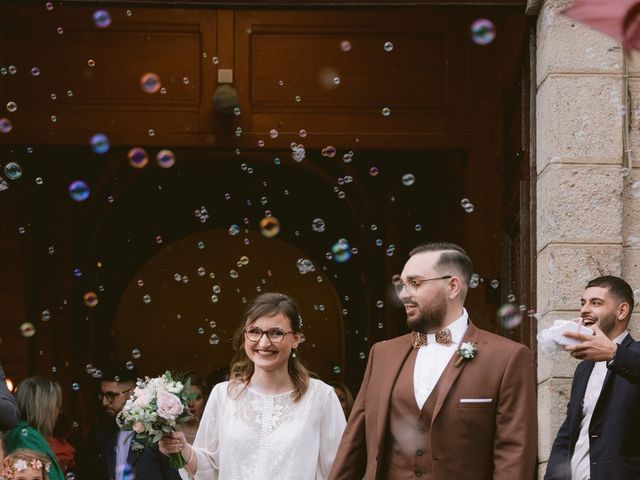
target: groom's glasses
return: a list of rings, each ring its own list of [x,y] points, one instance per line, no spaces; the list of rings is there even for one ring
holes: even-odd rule
[[[279,328],[272,328],[266,331],[261,329],[257,327],[250,327],[245,330],[245,335],[248,340],[257,344],[265,334],[271,343],[278,343],[282,341],[286,335],[290,333],[295,333],[292,331],[285,331]]]
[[[129,392],[133,389],[133,387],[121,392],[115,392],[109,391],[105,392],[101,392],[97,394],[97,397],[100,402],[104,398],[106,398],[108,402],[113,402],[116,398]]]
[[[434,280],[448,279],[453,277],[451,275],[447,275],[445,276],[437,277],[425,279],[418,278],[409,280],[407,282],[403,282],[399,280],[394,283],[394,287],[397,295],[400,295],[404,288],[411,295],[415,295],[419,286],[424,283]]]

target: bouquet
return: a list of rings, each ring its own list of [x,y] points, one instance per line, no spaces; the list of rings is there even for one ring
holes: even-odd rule
[[[148,446],[156,445],[164,435],[175,430],[176,424],[187,421],[190,416],[187,404],[194,394],[185,392],[189,385],[180,381],[177,376],[168,371],[161,376],[156,378],[138,379],[136,386],[127,402],[116,418],[116,422],[121,430],[134,431],[136,439],[144,443]],[[179,469],[185,466],[186,462],[181,453],[170,454],[170,463],[172,467]]]

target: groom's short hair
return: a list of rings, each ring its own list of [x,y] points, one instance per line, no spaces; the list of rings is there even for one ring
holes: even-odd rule
[[[410,251],[409,256],[411,257],[417,254],[428,252],[441,252],[440,258],[435,266],[442,268],[450,268],[454,269],[461,275],[462,279],[465,283],[465,286],[469,284],[473,270],[473,266],[471,260],[464,249],[458,245],[450,242],[428,242],[415,247]]]
[[[629,306],[628,318],[631,318],[635,302],[633,292],[631,286],[626,281],[619,277],[608,275],[595,278],[588,282],[587,286],[584,288],[600,287],[608,289],[611,295],[622,302],[627,303]]]

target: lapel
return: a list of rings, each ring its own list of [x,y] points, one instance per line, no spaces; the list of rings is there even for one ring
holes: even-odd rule
[[[461,364],[457,367],[454,365],[458,358],[458,354],[454,352],[453,356],[448,365],[443,373],[442,384],[440,385],[438,395],[432,417],[432,424],[441,409],[444,402],[450,390],[464,369],[466,364],[469,361],[463,360]],[[469,324],[461,343],[466,342],[473,342],[478,346],[479,330],[469,319]],[[479,350],[478,355],[482,354]]]
[[[398,347],[390,351],[383,359],[382,367],[384,371],[377,386],[379,390],[378,410],[376,431],[379,446],[381,446],[386,436],[389,416],[392,391],[398,376],[406,360],[413,348],[411,344],[411,338],[410,334],[398,338],[405,341],[400,340]]]
[[[612,370],[608,368],[606,374],[602,389],[599,396],[594,409],[593,418],[597,418],[599,416],[597,414],[601,408],[601,404],[606,401],[609,394],[613,380]],[[628,348],[635,340],[628,333],[621,343],[618,348]],[[586,381],[585,383],[585,390],[582,397],[583,398],[586,391]],[[589,362],[592,364],[591,368],[592,370],[594,362]],[[588,375],[587,380],[588,382]]]
[[[139,451],[137,452],[132,449],[137,442],[135,438],[135,434],[133,434],[129,447],[129,449],[127,459],[127,463],[130,465],[134,465],[142,454],[143,452],[144,451]]]
[[[109,476],[109,478],[115,478],[116,460],[116,452],[118,429],[110,425],[109,428],[104,431],[104,444],[102,453],[104,456],[105,462]]]

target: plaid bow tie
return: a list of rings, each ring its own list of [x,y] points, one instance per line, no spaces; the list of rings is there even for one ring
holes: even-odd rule
[[[436,342],[447,346],[451,345],[452,341],[450,329],[446,328],[436,333]],[[412,332],[412,344],[414,348],[419,348],[428,344],[427,334],[420,332]]]

